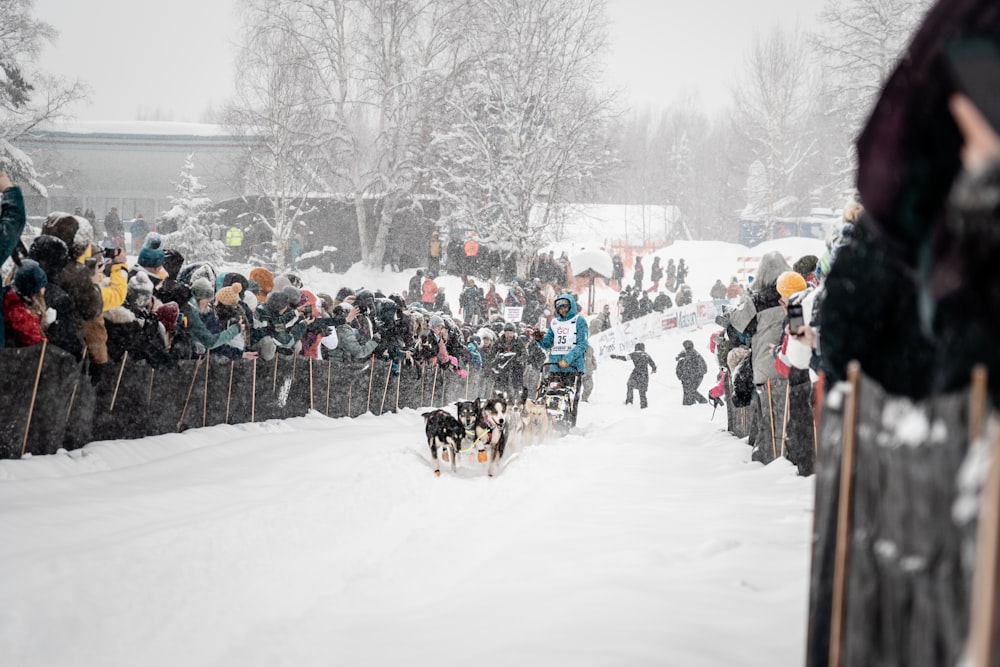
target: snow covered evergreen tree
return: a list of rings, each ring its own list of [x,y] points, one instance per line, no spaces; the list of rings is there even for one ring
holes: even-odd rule
[[[206,188],[193,173],[195,167],[193,155],[188,155],[180,175],[180,180],[176,185],[177,195],[170,198],[171,208],[159,216],[158,225],[161,229],[167,227],[174,230],[164,236],[163,244],[164,248],[178,250],[184,257],[186,262],[208,262],[218,266],[225,258],[226,248],[222,240],[212,239],[212,226],[218,223],[219,212],[210,210],[213,201],[201,195]]]

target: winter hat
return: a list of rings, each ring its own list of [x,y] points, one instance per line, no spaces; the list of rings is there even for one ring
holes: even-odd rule
[[[42,233],[60,238],[68,246],[73,259],[82,256],[91,243],[93,235],[91,224],[85,218],[62,212],[52,212],[48,216],[42,226]]]
[[[152,295],[153,291],[153,285],[148,273],[139,271],[128,280],[128,292],[139,292]]]
[[[645,351],[645,346],[643,342],[637,342],[635,345],[635,351]]]
[[[355,295],[355,291],[348,287],[341,287],[336,294],[335,300],[339,303],[344,301],[347,298]]]
[[[266,299],[266,303],[268,307],[273,313],[277,313],[289,306],[289,299],[287,293],[282,290],[278,290],[270,293]]]
[[[172,249],[164,251],[164,259],[162,265],[170,277],[176,279],[184,262],[184,257],[179,251]]]
[[[296,307],[299,305],[301,294],[297,288],[290,284],[281,289],[288,297],[288,304],[292,307]]]
[[[228,286],[224,287],[216,293],[216,303],[226,306],[232,307],[237,305],[239,302],[239,297],[242,286],[238,282]]]
[[[776,285],[776,288],[779,294],[786,299],[793,295],[806,289],[807,287],[806,281],[800,273],[793,271],[786,271],[779,275]]]
[[[194,297],[199,300],[204,299],[212,299],[214,296],[214,290],[211,281],[203,276],[196,279],[191,286],[191,290]]]
[[[256,296],[253,292],[249,290],[244,292],[243,300],[246,305],[252,312],[256,310],[259,304],[258,300]]]
[[[31,297],[38,293],[47,285],[48,281],[47,277],[44,271],[38,263],[31,259],[24,259],[14,275],[13,282],[13,286],[17,293],[23,297]]]
[[[317,300],[321,305],[324,311],[328,313],[331,312],[334,306],[334,302],[333,297],[328,294],[324,293],[316,293]],[[399,305],[398,301],[396,305]]]
[[[694,349],[694,345],[693,341],[689,340],[685,340],[684,342],[683,340],[683,346],[685,350],[690,351]]]
[[[226,287],[235,284],[239,284],[240,286],[239,291],[242,293],[244,286],[248,285],[249,282],[247,278],[237,272],[228,272],[224,274],[221,287]]]
[[[163,325],[167,332],[173,331],[177,323],[180,312],[177,303],[171,301],[162,305],[156,310],[156,314],[159,320]]]
[[[282,274],[274,277],[272,291],[277,291],[282,289],[292,284],[289,279],[288,274]]]
[[[332,310],[331,316],[334,326],[340,326],[346,323],[346,317],[349,311],[349,309],[342,305],[338,305]]]
[[[137,265],[147,268],[157,268],[164,265],[165,259],[165,255],[164,251],[158,248],[143,247],[138,254]]]
[[[441,316],[435,314],[430,316],[429,323],[429,328],[433,329],[439,326],[445,326],[445,323]]]
[[[40,235],[34,239],[28,253],[28,257],[38,262],[47,275],[57,275],[69,261],[69,251],[65,243],[57,237],[50,235]]]
[[[274,289],[274,278],[272,273],[265,268],[257,267],[250,271],[249,275],[249,279],[259,285],[260,292],[259,297],[266,300],[268,294]]]
[[[153,284],[148,274],[144,271],[139,271],[128,280],[127,293],[127,301],[139,307],[147,307],[151,302],[153,290]]]
[[[142,248],[143,247],[155,250],[162,250],[162,236],[157,232],[150,232],[145,236]]]
[[[210,263],[198,262],[192,264],[188,264],[184,266],[178,275],[177,280],[191,286],[198,278],[205,277],[209,282],[211,288],[215,283],[217,273]]]
[[[166,258],[163,248],[163,238],[156,232],[150,232],[142,242],[142,248],[139,252],[138,264],[147,268],[154,269],[159,266],[163,266],[163,262]]]
[[[817,256],[812,254],[800,257],[793,265],[793,270],[805,277],[812,273],[816,270],[819,260]]]

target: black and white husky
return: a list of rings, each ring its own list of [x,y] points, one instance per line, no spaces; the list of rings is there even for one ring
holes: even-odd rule
[[[508,402],[505,396],[501,394],[497,394],[483,402],[478,398],[475,402],[478,409],[478,416],[475,424],[476,444],[480,463],[489,458],[488,475],[493,477],[495,466],[503,456],[507,441],[506,421],[508,406]]]
[[[450,458],[452,473],[456,472],[456,459],[466,432],[461,422],[448,412],[444,410],[439,409],[423,413],[425,424],[425,431],[430,449],[433,462],[435,475],[440,476],[440,461],[443,456],[446,463]]]

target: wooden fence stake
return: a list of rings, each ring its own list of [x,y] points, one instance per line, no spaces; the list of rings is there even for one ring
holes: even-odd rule
[[[846,398],[842,452],[841,457],[838,510],[837,521],[837,535],[835,549],[834,576],[832,600],[829,667],[840,667],[844,620],[848,561],[852,523],[854,478],[859,384],[860,380],[860,364],[856,361],[851,361],[848,366],[849,394]]]
[[[313,359],[310,357],[308,361],[309,392],[309,405],[310,411],[314,410],[314,406],[313,393],[314,389],[313,384]]]
[[[26,425],[22,443],[22,447],[20,455],[22,459],[26,450],[26,445],[29,437],[30,427],[33,415],[33,409],[37,396],[37,392],[47,347],[47,339],[43,338],[40,352],[39,361],[36,373]]]
[[[329,416],[330,400],[330,392],[332,376],[332,361],[328,361],[328,375],[326,393],[326,408],[325,412],[326,416]]]
[[[397,377],[397,381],[395,401],[395,408],[394,412],[399,412],[399,400],[401,380],[401,373]]]
[[[421,378],[420,401],[420,407],[424,407],[424,392],[426,372],[426,364],[421,361]]]
[[[373,386],[374,368],[375,365],[374,362],[375,357],[372,354],[370,361],[370,374],[367,399],[366,405],[365,412],[370,412],[371,398],[372,390]]]
[[[790,414],[789,401],[790,403],[790,383],[786,383],[786,390],[783,414],[783,425],[782,429],[783,431],[781,452],[781,456],[784,457],[786,453],[787,434],[787,430]]]
[[[192,377],[187,394],[177,426],[177,431],[180,432],[182,428],[184,419],[193,389],[202,360],[202,358],[198,358],[196,362],[196,366],[192,374]]]
[[[387,373],[384,385],[383,393],[380,405],[379,416],[383,413],[386,396],[391,375],[392,367],[392,362],[391,359],[388,365]]]
[[[228,424],[229,422],[230,409],[231,405],[232,385],[235,365],[235,361],[234,360],[230,365],[230,375],[229,379],[227,397],[226,408],[225,423]]]
[[[1000,466],[997,459],[1000,448],[1000,426],[993,420],[987,442],[982,443],[988,458],[987,468],[980,498],[976,545],[976,557],[971,592],[968,646],[971,667],[991,667],[995,664],[996,654],[994,630],[997,619],[996,597],[1000,580],[1000,502]],[[986,419],[987,389],[987,375],[985,367],[977,365],[973,371],[970,404],[970,446],[982,437]]]
[[[204,396],[203,394],[203,427],[207,426],[207,409],[208,393],[210,358],[210,350],[206,350],[205,363]]]
[[[257,361],[256,357],[253,361],[252,384],[251,407],[251,423],[255,423],[255,407],[256,391],[257,369]]]
[[[109,408],[109,413],[113,412],[124,368],[126,364],[128,356],[128,351],[123,352],[122,360],[116,382]]]
[[[776,442],[776,436],[775,423],[773,409],[773,399],[771,391],[771,381],[769,377],[766,384],[769,402],[769,416],[772,439],[772,460],[777,458]]]
[[[434,369],[434,374],[432,382],[432,391],[430,401],[432,406],[434,404],[435,395],[436,387],[436,382],[439,368],[439,364],[435,364]]]

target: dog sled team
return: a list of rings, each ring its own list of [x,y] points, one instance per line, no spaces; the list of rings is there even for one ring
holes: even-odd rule
[[[474,451],[480,464],[488,461],[487,475],[491,477],[498,471],[500,462],[510,442],[520,445],[541,443],[555,430],[566,432],[575,425],[583,378],[586,368],[585,356],[589,335],[587,319],[578,311],[575,298],[569,293],[557,296],[554,302],[555,316],[546,330],[534,330],[531,334],[536,344],[549,354],[533,398],[524,387],[518,396],[512,397],[500,390],[489,397],[456,402],[456,415],[442,408],[424,413],[425,430],[435,475],[440,475],[441,460],[450,463],[453,473],[457,468],[457,457]]]

